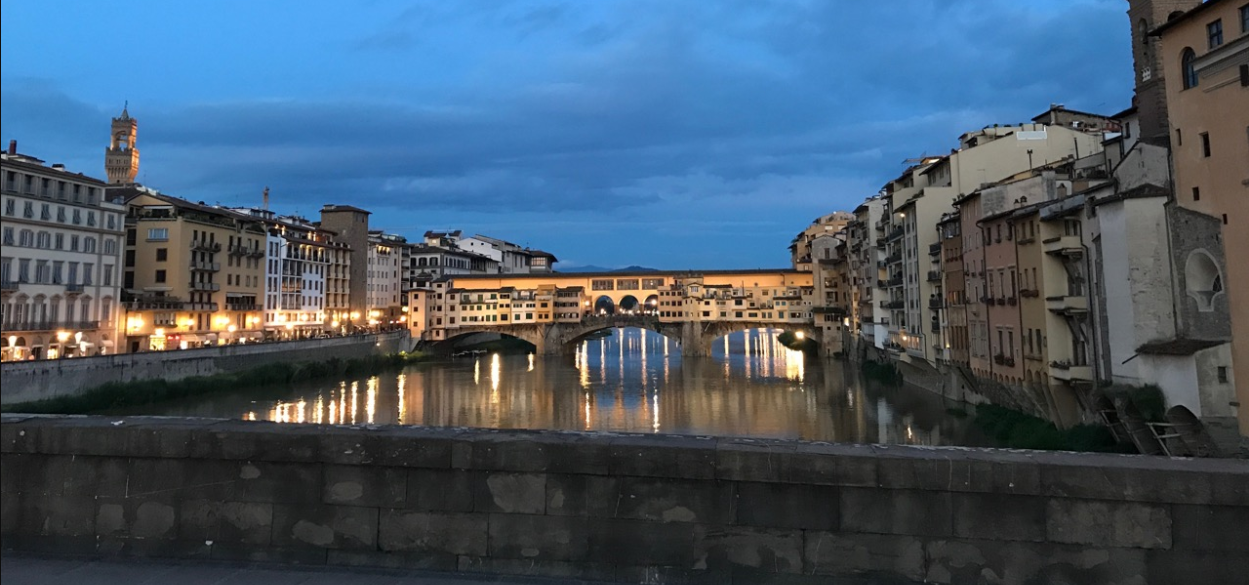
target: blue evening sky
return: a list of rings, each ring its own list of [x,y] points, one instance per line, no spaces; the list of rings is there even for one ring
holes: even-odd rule
[[[18,139],[20,151],[102,178],[109,119],[128,101],[139,124],[140,182],[177,196],[226,205],[258,205],[265,185],[277,210],[315,217],[321,203],[349,203],[371,209],[373,226],[417,238],[427,229],[461,228],[552,251],[566,264],[676,268],[784,267],[791,236],[820,214],[851,209],[903,169],[905,158],[948,151],[962,132],[997,123],[1022,123],[1057,101],[1076,109],[1112,114],[1130,105],[1132,71],[1124,0],[564,0],[303,1],[5,0],[0,6],[0,139]]]

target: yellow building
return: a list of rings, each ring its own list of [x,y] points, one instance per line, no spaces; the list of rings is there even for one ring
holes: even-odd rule
[[[1151,34],[1160,39],[1159,58],[1166,78],[1166,109],[1169,119],[1176,202],[1182,207],[1214,217],[1222,225],[1223,247],[1227,254],[1226,275],[1217,264],[1194,253],[1185,267],[1177,267],[1185,275],[1185,287],[1192,295],[1225,295],[1231,315],[1233,367],[1239,414],[1241,436],[1249,437],[1249,391],[1249,263],[1240,256],[1249,244],[1249,144],[1245,134],[1249,131],[1249,4],[1227,0],[1209,0],[1155,28]]]
[[[128,210],[123,287],[131,293],[125,330],[130,351],[163,350],[252,341],[262,336],[266,233],[262,222],[239,213],[195,203],[142,188],[128,187],[110,190],[110,194],[124,195]]]

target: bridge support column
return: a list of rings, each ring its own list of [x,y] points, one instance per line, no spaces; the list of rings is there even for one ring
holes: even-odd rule
[[[695,322],[684,322],[682,325],[680,338],[681,346],[681,352],[683,356],[697,357],[706,357],[711,355],[711,343],[714,339],[709,335],[703,332],[701,323]]]

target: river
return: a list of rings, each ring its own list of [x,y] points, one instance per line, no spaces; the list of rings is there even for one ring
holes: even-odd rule
[[[145,407],[127,413],[235,418],[327,424],[389,424],[659,433],[799,439],[816,441],[942,445],[975,445],[984,443],[965,418],[950,417],[940,396],[920,389],[885,385],[862,378],[851,365],[791,351],[777,341],[774,330],[751,330],[724,337],[708,358],[683,358],[676,344],[652,332],[625,328],[606,338],[583,341],[573,357],[484,354],[413,365],[403,370],[357,380],[323,380],[291,387],[220,393],[189,401]]]

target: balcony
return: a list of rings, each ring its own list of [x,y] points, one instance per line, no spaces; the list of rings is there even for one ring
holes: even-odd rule
[[[1084,314],[1088,312],[1088,301],[1087,297],[1066,295],[1068,296],[1051,296],[1046,298],[1046,303],[1047,309],[1055,313],[1067,315]]]
[[[190,262],[190,269],[193,271],[216,272],[220,271],[220,263],[216,262],[205,262],[201,261],[199,262]]]
[[[889,264],[901,262],[902,257],[900,252],[895,252],[887,256],[885,260],[886,264]]]
[[[889,241],[900,239],[905,233],[903,227],[898,227],[890,231],[886,239]]]
[[[939,271],[933,270],[935,271],[928,271],[927,276],[927,282],[941,282],[942,278],[942,273]]]
[[[222,248],[221,243],[212,242],[205,240],[193,240],[191,246],[193,250],[194,250],[212,253],[220,252]]]
[[[188,302],[180,305],[183,310],[195,312],[217,312],[219,309],[219,303],[190,303]]]
[[[86,285],[82,284],[65,284],[67,295],[75,295],[82,294],[85,290]]]
[[[1075,382],[1093,382],[1093,369],[1091,365],[1073,365],[1067,362],[1051,362],[1049,366],[1049,374],[1052,378],[1070,383]]]
[[[0,284],[0,288],[5,292],[15,292],[19,289],[20,285],[18,282],[9,280],[3,280]]]
[[[226,301],[226,310],[231,311],[253,312],[260,310],[259,305],[254,302],[232,302]]]
[[[1073,256],[1077,257],[1083,255],[1083,247],[1079,236],[1063,236],[1050,238],[1043,240],[1044,253],[1050,254]]]
[[[944,308],[944,302],[942,298],[938,297],[930,297],[928,305],[930,309],[937,310]]]
[[[193,291],[215,292],[220,290],[220,284],[211,282],[189,282],[188,288]]]
[[[1039,291],[1035,289],[1021,289],[1019,293],[1021,297],[1028,298],[1037,298],[1039,295]]]
[[[942,245],[939,241],[936,243],[930,244],[929,249],[929,255],[939,255],[941,251]]]

